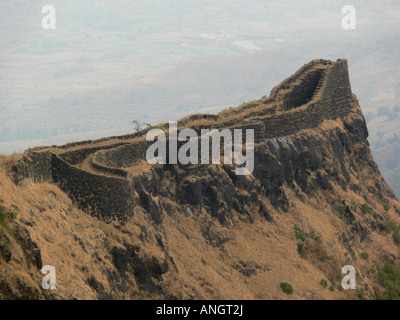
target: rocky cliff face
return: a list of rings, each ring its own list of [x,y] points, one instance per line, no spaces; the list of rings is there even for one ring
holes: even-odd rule
[[[7,298],[168,298],[336,299],[340,297],[379,298],[388,287],[376,273],[388,264],[396,265],[398,256],[400,204],[381,176],[369,150],[367,128],[357,98],[352,94],[346,60],[331,61],[314,60],[273,89],[270,96],[215,115],[196,115],[187,117],[178,122],[179,129],[192,128],[199,132],[204,128],[255,129],[254,170],[248,177],[235,175],[235,165],[149,165],[144,158],[149,144],[145,139],[146,130],[130,135],[29,150],[17,158],[3,157],[0,190],[2,217],[0,266],[6,270],[0,278],[0,297]],[[357,291],[340,291],[341,269],[346,264],[354,265],[358,272]],[[39,270],[44,264],[53,265],[57,271],[58,286],[56,290],[42,290]],[[291,283],[295,292],[289,296],[280,289],[281,282]],[[327,280],[330,290],[321,285],[321,280]],[[158,127],[166,130],[166,123]]]

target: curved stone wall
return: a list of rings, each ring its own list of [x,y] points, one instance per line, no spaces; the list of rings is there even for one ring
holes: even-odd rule
[[[256,118],[255,120],[263,121],[265,125],[264,138],[271,138],[289,135],[304,129],[318,127],[324,120],[333,119],[347,115],[357,102],[351,91],[347,62],[346,60],[340,60],[327,68],[322,86],[316,98],[307,104],[295,109],[265,117]]]
[[[134,193],[128,180],[100,175],[93,174],[69,164],[58,155],[52,153],[52,173],[54,182],[58,184],[61,189],[65,191],[74,202],[76,202],[81,209],[94,215],[105,218],[118,217],[124,217],[133,213],[134,203],[133,195]]]
[[[148,147],[154,142],[140,141],[142,142],[128,144],[109,150],[102,150],[96,153],[93,158],[93,162],[97,165],[108,167],[119,168],[125,168],[133,165],[136,160],[146,159],[146,154]]]

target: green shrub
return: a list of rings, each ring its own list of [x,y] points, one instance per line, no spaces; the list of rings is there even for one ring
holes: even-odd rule
[[[386,263],[384,266],[384,271],[386,275],[388,275],[389,280],[394,281],[395,281],[399,280],[400,276],[400,271],[396,266],[392,264]]]
[[[336,207],[333,211],[340,219],[347,220],[349,219],[349,215],[347,211],[346,206],[342,205]]]
[[[396,244],[400,244],[400,232],[398,229],[393,235],[393,239]]]
[[[26,263],[28,270],[31,270],[32,264],[32,262],[30,256],[26,255],[25,257]]]
[[[378,272],[378,276],[379,282],[386,290],[382,295],[379,290],[380,289],[374,288],[378,300],[400,300],[400,286],[398,282],[400,278],[400,271],[397,267],[392,264],[387,263],[384,266],[383,270]]]
[[[320,281],[320,285],[321,284],[323,288],[327,288],[328,284],[327,280],[323,279]]]
[[[293,289],[292,285],[286,282],[281,282],[281,286],[280,284],[282,290],[287,294],[293,294]]]
[[[307,256],[307,249],[303,246],[299,246],[298,248],[298,252],[301,258],[305,259]]]
[[[368,260],[369,256],[370,255],[366,252],[363,252],[361,255],[363,259]]]
[[[382,298],[384,299],[382,300],[400,300],[400,285],[397,283],[390,281],[388,282],[387,282],[385,286],[387,290],[386,291]]]
[[[310,233],[311,238],[318,242],[321,242],[321,239],[319,235],[318,236],[315,230],[312,230]]]
[[[330,291],[333,292],[334,292],[335,289],[333,285],[332,284],[329,288]]]
[[[14,219],[18,214],[19,212],[20,214],[20,210],[16,205],[12,204],[10,207],[13,211],[12,210],[11,214]]]
[[[302,241],[305,241],[305,236],[303,231],[300,227],[296,226],[294,228],[296,238]]]
[[[385,211],[389,211],[390,210],[390,206],[387,199],[386,198],[382,198],[381,201],[382,206],[384,207]]]
[[[0,224],[4,226],[6,222],[6,213],[4,207],[0,205]]]
[[[363,299],[365,295],[365,290],[364,288],[360,288],[360,289],[356,291],[356,295],[359,299]]]
[[[363,213],[365,214],[369,213],[367,214],[372,214],[373,212],[371,208],[368,204],[364,203],[366,204],[363,204],[361,208]]]
[[[395,232],[399,230],[398,226],[392,221],[388,218],[387,219],[387,227],[389,232]]]

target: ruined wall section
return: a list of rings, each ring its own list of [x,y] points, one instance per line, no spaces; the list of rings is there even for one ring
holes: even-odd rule
[[[134,204],[134,193],[127,179],[123,179],[93,174],[78,168],[69,164],[58,155],[52,153],[52,171],[54,182],[58,184],[61,189],[68,194],[71,199],[76,202],[79,208],[95,216],[99,216],[105,219],[115,217],[124,218],[130,216],[133,212]]]
[[[291,86],[294,83],[299,81],[304,75],[305,74],[309,72],[313,69],[318,65],[328,65],[332,64],[332,62],[327,60],[319,59],[315,59],[310,62],[306,64],[297,71],[292,75],[284,80],[278,85],[272,89],[268,100],[276,100],[278,97],[280,92],[287,89],[287,86]]]
[[[53,182],[51,167],[51,154],[49,151],[37,152],[33,152],[29,150],[23,155],[21,160],[13,166],[14,180],[17,185],[26,178],[31,178],[35,183],[48,182]]]
[[[117,176],[121,178],[127,178],[128,176],[128,172],[122,169],[115,167],[106,166],[101,164],[95,163],[97,162],[92,162],[92,167],[96,170],[102,172],[102,174],[109,175]]]
[[[325,120],[341,118],[347,115],[356,104],[356,99],[352,94],[349,77],[348,70],[347,60],[343,59],[338,61],[327,68],[322,86],[316,97],[310,102],[300,107],[283,113],[279,113],[271,116],[254,118],[254,120],[264,121],[265,127],[264,139],[286,136],[293,134],[303,129],[314,128],[318,126]]]
[[[301,106],[311,101],[312,98],[317,88],[319,82],[325,72],[325,69],[320,69],[316,69],[311,71],[306,74],[303,79],[300,80],[299,84],[293,85],[292,84],[293,88],[286,94],[282,97],[283,103],[283,110],[285,111],[293,109]]]
[[[326,115],[330,119],[337,117],[342,117],[346,115],[350,112],[352,104],[355,102],[356,98],[352,93],[348,68],[347,60],[344,59],[339,61],[328,70],[324,83],[322,90],[321,88],[322,95],[321,99],[324,105],[321,111],[323,116]]]
[[[76,165],[83,162],[87,157],[96,153],[97,151],[104,150],[112,149],[122,145],[126,145],[128,143],[124,142],[120,142],[112,145],[106,146],[90,147],[90,145],[88,145],[88,147],[62,153],[59,154],[64,160],[73,165]]]
[[[108,150],[103,150],[96,153],[93,158],[93,165],[100,167],[125,168],[133,165],[137,160],[146,159],[146,153],[149,146],[155,142],[142,141],[139,143],[134,143],[125,145],[114,149]]]

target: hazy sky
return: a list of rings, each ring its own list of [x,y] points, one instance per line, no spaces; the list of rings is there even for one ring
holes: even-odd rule
[[[197,100],[200,93],[193,89],[193,97],[188,97],[184,100],[159,85],[159,80],[170,71],[167,81],[172,83],[176,80],[170,70],[184,66],[198,59],[207,59],[211,62],[222,56],[247,55],[274,50],[313,39],[351,39],[384,37],[400,30],[400,1],[301,1],[230,0],[214,1],[195,0],[89,1],[22,1],[1,1],[0,9],[0,153],[20,152],[30,145],[60,143],[129,132],[131,120],[136,119],[153,122],[166,120],[179,114],[206,108],[208,103],[216,103],[208,107],[217,107],[222,103],[209,92],[210,100]],[[341,22],[344,16],[342,9],[345,4],[351,4],[356,10],[357,30],[343,30]],[[42,8],[46,5],[52,5],[56,11],[56,30],[45,30],[42,26]],[[230,100],[227,93],[227,103],[244,100],[259,92],[257,88],[243,88],[243,95]],[[187,78],[199,90],[214,79]],[[226,78],[221,92],[225,92],[241,74]],[[172,105],[164,106],[168,102],[159,97],[168,97]],[[280,64],[285,65],[294,59],[287,58]],[[277,71],[271,79],[282,75]],[[317,48],[309,47],[310,53]],[[263,65],[267,70],[272,66]],[[101,105],[106,100],[109,105]],[[127,87],[133,91],[127,93]],[[278,58],[273,63],[280,63]],[[347,42],[350,50],[351,42]]]

